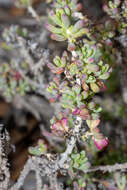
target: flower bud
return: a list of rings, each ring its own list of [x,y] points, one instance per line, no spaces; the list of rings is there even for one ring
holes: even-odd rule
[[[75,44],[73,43],[69,43],[68,46],[68,51],[74,51],[76,48]]]
[[[99,150],[101,150],[108,145],[108,138],[104,138],[102,139],[94,139],[94,143]]]

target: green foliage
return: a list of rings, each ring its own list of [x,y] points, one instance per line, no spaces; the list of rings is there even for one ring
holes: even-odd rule
[[[81,15],[80,14],[81,19],[76,19],[74,14],[72,13],[75,11],[81,10],[80,9],[80,4],[79,4],[75,1],[59,1],[59,0],[54,3],[54,8],[53,10],[49,12],[49,23],[46,24],[47,29],[51,32],[52,32],[51,38],[57,41],[63,41],[67,40],[71,43],[77,41],[75,40],[83,35],[88,35],[89,37],[89,30],[86,28],[87,24],[87,19]],[[71,24],[75,22],[75,24]]]
[[[126,1],[122,1],[120,0],[116,1],[114,0],[110,0],[108,4],[109,5],[104,5],[104,10],[109,14],[107,15],[111,15],[109,16],[117,21],[117,25],[116,26],[118,31],[121,33],[125,34],[127,30],[127,22],[126,24],[127,18],[127,5]],[[122,8],[119,8],[120,7]]]
[[[35,147],[29,147],[29,153],[36,156],[39,156],[46,153],[47,149],[47,147],[45,143],[44,144],[43,140],[39,140],[38,143],[39,144]]]
[[[112,42],[109,47],[106,40],[113,37],[115,35],[110,31],[111,27],[108,22],[105,26],[105,34],[102,34],[97,28],[92,26],[89,20],[79,12],[73,7],[78,7],[78,1],[68,0],[62,1],[58,0],[52,5],[54,5],[53,9],[49,13],[49,21],[46,25],[47,29],[52,33],[51,38],[57,41],[68,41],[68,51],[63,53],[62,57],[57,56],[53,59],[53,63],[48,63],[48,66],[54,74],[58,75],[62,74],[65,76],[63,82],[60,77],[54,77],[53,81],[49,84],[47,90],[53,94],[52,102],[60,101],[62,106],[67,113],[73,117],[78,116],[85,120],[89,120],[93,122],[99,119],[99,113],[102,109],[98,104],[94,103],[94,106],[92,106],[93,102],[92,98],[96,94],[105,89],[104,80],[108,79],[112,70],[110,66],[114,64],[115,56],[117,51],[112,47]],[[101,144],[101,148],[107,145],[108,141],[100,132],[96,125],[93,128],[89,125],[90,133],[91,135],[96,136],[95,142],[96,146]],[[61,124],[57,125],[57,131],[58,129],[58,125],[61,129]],[[52,122],[52,126],[56,125]],[[84,38],[80,40],[83,35]],[[87,139],[89,137],[86,135]]]
[[[0,66],[0,88],[3,94],[8,100],[9,101],[11,100],[12,96],[13,96],[17,93],[23,95],[30,90],[29,82],[28,84],[27,82],[22,75],[21,71],[19,71],[17,64],[16,64],[13,62],[9,63],[4,63],[1,65]],[[25,66],[26,68],[26,65],[27,64],[23,63],[21,65],[22,70]]]
[[[81,151],[80,153],[72,153],[71,156],[71,167],[76,169],[83,170],[87,169],[88,167],[88,159],[87,159],[85,151]]]

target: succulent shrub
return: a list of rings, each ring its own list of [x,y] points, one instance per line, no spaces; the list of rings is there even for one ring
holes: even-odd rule
[[[53,79],[50,83],[47,88],[48,92],[52,93],[53,97],[49,100],[52,102],[60,101],[62,108],[62,113],[58,114],[61,116],[54,116],[51,122],[51,128],[53,132],[55,128],[55,134],[60,134],[60,132],[64,135],[70,131],[75,127],[75,121],[77,117],[82,118],[80,119],[85,120],[89,128],[85,135],[88,139],[91,135],[97,148],[100,150],[108,144],[108,139],[104,137],[98,128],[100,121],[100,115],[101,107],[95,102],[93,98],[95,94],[105,90],[106,88],[105,84],[105,80],[109,77],[112,70],[111,66],[112,66],[115,59],[115,49],[113,52],[112,42],[108,39],[113,36],[113,33],[110,34],[107,30],[106,34],[102,35],[101,30],[98,34],[98,28],[93,26],[92,22],[85,16],[80,12],[82,8],[81,4],[76,0],[58,0],[53,3],[53,7],[49,14],[49,19],[46,25],[47,29],[51,32],[51,39],[58,41],[67,41],[67,49],[63,52],[62,56],[57,56],[53,59],[53,63],[49,62],[48,66],[55,75]],[[110,42],[110,46],[106,46],[108,42]]]

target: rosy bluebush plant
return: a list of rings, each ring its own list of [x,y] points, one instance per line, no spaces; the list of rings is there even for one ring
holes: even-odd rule
[[[102,110],[100,106],[93,101],[93,96],[97,93],[101,91],[105,90],[104,80],[108,79],[112,71],[111,66],[112,62],[115,60],[114,51],[111,55],[112,49],[112,44],[108,48],[105,41],[101,36],[101,31],[98,36],[97,28],[93,27],[92,24],[87,17],[82,15],[80,11],[82,6],[78,2],[78,0],[57,0],[53,5],[53,9],[49,13],[49,20],[46,24],[47,29],[52,33],[51,36],[52,39],[58,41],[67,41],[68,45],[67,50],[63,52],[62,56],[57,56],[53,59],[53,63],[48,63],[48,66],[55,75],[56,75],[53,80],[49,85],[47,89],[49,92],[53,94],[53,98],[51,98],[51,102],[60,101],[64,112],[67,116],[64,120],[68,121],[63,124],[63,119],[57,120],[53,118],[51,121],[51,130],[57,129],[57,131],[64,131],[64,133],[68,132],[70,128],[74,128],[74,122],[76,117],[80,117],[82,120],[86,120],[90,131],[85,134],[87,138],[92,135],[96,147],[100,150],[108,144],[108,140],[102,135],[97,127],[100,121],[99,116],[100,111]],[[108,34],[106,40],[109,38],[109,32]]]
[[[30,87],[26,80],[23,78],[22,74],[19,69],[19,66],[13,62],[9,62],[11,63],[2,63],[0,66],[0,76],[1,74],[0,81],[0,89],[3,95],[3,97],[4,95],[9,102],[16,93],[19,94],[23,95],[30,90]],[[26,67],[28,66],[24,63],[22,63],[21,67],[24,69],[28,68]]]
[[[127,1],[125,0],[115,0],[111,1],[111,0],[109,2],[104,4],[103,8],[106,13],[112,18],[116,21],[116,27],[117,31],[123,34],[125,34],[127,31]]]

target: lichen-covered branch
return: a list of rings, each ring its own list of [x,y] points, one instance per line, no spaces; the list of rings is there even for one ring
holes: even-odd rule
[[[114,172],[118,170],[122,171],[126,171],[127,169],[127,163],[119,164],[117,163],[113,165],[99,166],[95,167],[84,170],[84,173],[88,173],[92,172],[101,171],[104,173],[107,172],[111,172],[109,173]]]
[[[0,189],[3,190],[8,190],[9,183],[10,177],[9,167],[8,160],[9,144],[9,136],[7,131],[6,130],[4,125],[2,124],[0,124]]]

